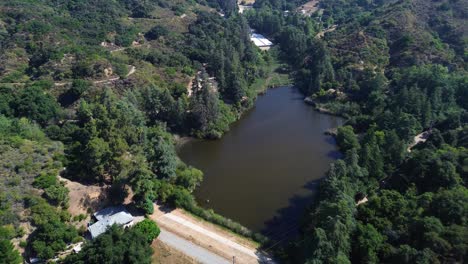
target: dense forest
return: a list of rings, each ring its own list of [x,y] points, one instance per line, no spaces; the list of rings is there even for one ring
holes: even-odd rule
[[[0,2],[0,161],[2,165],[0,169],[0,263],[21,263],[21,257],[11,242],[24,251],[24,256],[51,260],[73,243],[80,242],[87,228],[79,225],[85,216],[71,216],[68,212],[68,190],[58,175],[80,183],[109,186],[109,196],[115,204],[121,203],[131,191],[134,205],[150,215],[156,200],[187,209],[194,214],[247,236],[255,235],[239,224],[198,206],[191,193],[203,179],[202,172],[183,163],[176,155],[174,135],[208,138],[218,138],[229,129],[229,124],[238,119],[243,111],[251,107],[256,94],[251,86],[258,79],[264,77],[270,56],[253,47],[250,41],[250,29],[245,18],[238,15],[236,1],[179,1],[159,0],[151,1],[129,0],[107,1],[31,1],[16,0]],[[134,228],[128,232],[113,228],[106,236],[87,244],[83,253],[73,257],[68,263],[128,263],[128,256],[135,263],[149,263],[152,253],[149,243],[140,239],[142,235]],[[118,252],[104,262],[110,251]]]
[[[112,1],[10,0],[0,3],[0,263],[22,263],[22,257],[54,258],[70,244],[82,241],[87,227],[79,225],[83,216],[72,216],[68,211],[68,191],[60,177],[86,184],[108,186],[112,203],[121,204],[130,194],[135,207],[148,214],[152,214],[154,200],[185,209],[195,215],[258,241],[265,241],[239,224],[198,206],[192,194],[203,179],[203,172],[183,163],[176,155],[175,141],[180,136],[214,139],[221,137],[233,122],[252,106],[257,94],[254,84],[271,72],[272,52],[261,52],[250,42],[250,28],[277,42],[279,57],[288,65],[297,87],[318,111],[346,117],[346,125],[337,129],[336,140],[343,157],[334,163],[321,183],[318,198],[304,213],[298,238],[274,253],[285,263],[464,263],[468,248],[468,125],[468,94],[466,18],[467,0],[322,0],[310,16],[301,12],[304,0],[257,0],[252,8],[239,16],[236,0],[118,0]],[[113,227],[97,239],[86,243],[82,251],[65,259],[64,263],[151,263],[151,242],[160,232],[154,222],[146,220],[129,229]]]
[[[259,0],[247,16],[252,27],[276,40],[286,58],[293,67],[297,86],[318,110],[347,117],[346,126],[339,128],[336,135],[338,145],[344,157],[333,164],[325,179],[321,182],[319,198],[307,212],[302,222],[301,237],[283,251],[285,262],[298,263],[462,263],[466,260],[468,242],[467,209],[468,143],[467,108],[468,76],[466,72],[466,1],[320,1],[319,9],[309,17],[298,11],[304,2]],[[422,143],[415,145],[415,136],[423,132]]]

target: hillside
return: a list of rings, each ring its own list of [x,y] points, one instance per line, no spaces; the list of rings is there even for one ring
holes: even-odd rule
[[[353,57],[357,60],[349,63],[358,64],[360,60],[368,67],[377,66],[382,69],[388,62],[393,66],[404,66],[427,63],[452,64],[456,67],[460,67],[466,60],[464,48],[466,48],[464,37],[467,33],[467,28],[464,22],[467,12],[465,1],[387,1],[380,4],[358,6],[336,7],[334,1],[327,1],[323,3],[325,17],[330,14],[326,10],[341,12],[347,10],[347,17],[339,17],[335,21],[339,26],[335,32],[328,34],[328,43],[337,56],[344,56],[351,53],[359,54]]]
[[[290,1],[258,0],[256,9],[247,14],[249,22],[253,27],[278,42],[283,54],[293,68],[296,84],[306,97],[306,101],[320,111],[343,116],[347,119],[346,125],[337,129],[336,141],[344,157],[333,163],[326,177],[322,180],[318,197],[304,214],[300,236],[280,253],[286,263],[462,263],[466,260],[468,200],[467,183],[467,110],[468,75],[466,71],[467,1],[425,1],[413,0],[391,1],[348,1],[320,0],[318,11],[310,15],[300,11],[303,1],[292,7]]]
[[[291,73],[295,85],[302,93],[306,102],[319,111],[344,117],[347,123],[336,130],[336,143],[343,157],[334,162],[320,184],[318,196],[304,213],[298,237],[289,244],[277,240],[263,246],[274,249],[278,259],[288,263],[466,263],[468,247],[468,147],[467,0],[323,0],[319,2],[302,0],[257,0],[240,16],[236,0],[11,0],[0,2],[0,262],[21,263],[23,258],[56,259],[65,263],[151,263],[151,243],[161,231],[153,221],[146,220],[131,228],[114,227],[97,239],[85,242],[82,253],[67,257],[72,247],[83,240],[87,228],[82,224],[93,212],[75,204],[69,209],[69,191],[61,177],[83,188],[105,189],[111,204],[130,203],[131,208],[146,215],[154,215],[154,202],[183,210],[241,236],[263,243],[266,239],[235,222],[198,205],[192,193],[203,181],[203,172],[185,164],[177,156],[175,145],[180,136],[217,140],[253,105],[257,93]],[[261,51],[250,42],[251,27],[276,43],[270,52]],[[251,256],[259,254],[249,250]]]
[[[255,48],[250,41],[250,32],[246,20],[233,12],[237,6],[223,1],[203,1],[169,0],[147,1],[137,0],[91,1],[14,0],[0,2],[0,132],[13,134],[1,139],[3,165],[0,177],[2,186],[11,186],[6,193],[2,192],[1,221],[1,246],[15,264],[20,261],[9,241],[15,237],[16,248],[22,248],[23,257],[54,258],[71,244],[80,241],[86,229],[80,226],[88,215],[68,215],[68,190],[56,175],[95,187],[107,185],[111,202],[117,204],[128,198],[127,190],[131,190],[132,206],[149,214],[153,212],[153,201],[158,200],[172,206],[182,207],[203,218],[216,219],[218,224],[246,236],[255,235],[235,222],[198,207],[191,193],[203,179],[203,173],[179,160],[175,152],[174,135],[208,138],[219,138],[246,109],[250,108],[264,78],[276,68],[267,64],[273,57]],[[136,228],[129,232],[113,231],[117,239],[131,249],[130,242],[143,246],[142,251],[119,254],[132,254],[143,263],[149,260],[150,246],[143,243]]]
[[[172,70],[171,67],[188,64],[188,58],[177,54],[171,56],[178,56],[173,58],[168,54],[175,53],[184,41],[182,34],[188,32],[188,26],[196,20],[196,12],[203,10],[210,11],[209,7],[193,4],[183,1],[162,1],[150,3],[134,1],[100,2],[95,6],[90,2],[71,3],[65,2],[61,4],[54,1],[10,1],[2,3],[1,8],[6,11],[2,13],[2,65],[1,74],[3,83],[14,82],[18,83],[27,81],[46,80],[65,84],[73,79],[99,80],[117,76],[127,76],[131,63],[138,64],[137,78],[132,79],[135,86],[149,83],[168,85],[169,80],[177,79],[170,88],[175,89],[177,84],[185,86],[188,82],[187,74]],[[141,60],[146,53],[153,59]]]

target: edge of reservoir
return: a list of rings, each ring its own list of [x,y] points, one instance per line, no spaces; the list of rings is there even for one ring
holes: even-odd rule
[[[326,130],[340,126],[343,122],[342,118],[317,112],[311,107],[303,102],[304,97],[293,87],[270,88],[265,95],[259,96],[253,108],[245,113],[243,117],[232,125],[230,131],[219,140],[190,140],[178,148],[180,158],[186,163],[204,171],[205,178],[200,187],[194,193],[200,205],[206,208],[212,208],[215,212],[240,223],[254,231],[275,236],[285,232],[292,233],[298,225],[298,220],[305,208],[312,203],[318,181],[323,178],[331,163],[340,156],[333,138],[324,134]]]

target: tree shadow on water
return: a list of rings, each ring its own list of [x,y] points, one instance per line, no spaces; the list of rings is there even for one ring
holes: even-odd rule
[[[326,136],[325,138],[325,142],[331,145],[336,145],[336,139],[335,141],[334,137],[330,136]]]
[[[327,157],[331,158],[335,160],[339,159],[343,157],[341,152],[337,150],[331,150],[333,151],[329,151],[327,154]]]
[[[290,241],[299,235],[299,232],[301,224],[301,220],[304,216],[308,207],[312,205],[318,193],[318,189],[321,179],[308,182],[302,187],[310,192],[304,195],[295,195],[289,199],[289,203],[287,207],[282,208],[278,210],[273,218],[265,222],[265,227],[260,232],[270,240],[272,245],[285,245]]]

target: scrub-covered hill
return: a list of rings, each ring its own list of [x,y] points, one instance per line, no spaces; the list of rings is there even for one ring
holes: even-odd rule
[[[468,240],[467,144],[468,118],[467,110],[468,78],[466,61],[468,1],[464,0],[421,1],[417,0],[371,1],[321,0],[312,16],[302,12],[304,1],[256,0],[257,8],[246,13],[250,24],[279,43],[284,56],[288,59],[295,72],[296,84],[307,97],[306,101],[322,111],[347,117],[347,125],[338,129],[336,139],[344,158],[334,163],[321,184],[318,199],[305,214],[302,224],[302,235],[283,252],[285,261],[293,263],[463,263],[466,259]]]
[[[251,85],[269,73],[271,57],[254,47],[250,41],[250,30],[245,19],[237,15],[235,1],[137,0],[100,1],[13,0],[0,2],[0,152],[1,158],[0,181],[2,190],[0,198],[1,257],[17,264],[21,260],[11,245],[10,240],[25,249],[24,256],[51,259],[63,252],[69,243],[79,242],[86,228],[74,229],[87,216],[67,214],[68,191],[57,175],[86,184],[109,184],[109,196],[114,203],[120,203],[126,198],[129,187],[136,207],[148,213],[152,213],[154,200],[184,208],[244,235],[251,236],[250,232],[238,224],[197,206],[191,193],[203,178],[202,171],[184,165],[175,154],[173,134],[206,138],[219,138],[246,108],[250,107],[257,91]],[[133,256],[137,264],[149,262],[150,245],[138,240],[141,236],[136,230],[123,234],[118,230],[113,230],[118,236],[114,242],[129,250],[144,246],[140,251],[130,252],[114,248],[116,259]]]

